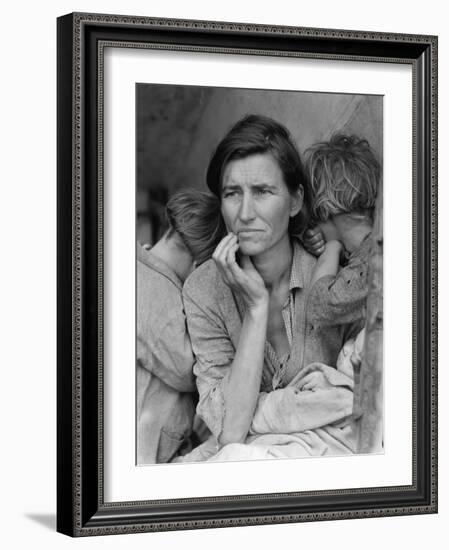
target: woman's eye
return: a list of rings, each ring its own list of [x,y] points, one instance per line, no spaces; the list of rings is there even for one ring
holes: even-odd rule
[[[262,188],[257,190],[257,194],[262,195],[268,195],[270,193],[269,189]]]

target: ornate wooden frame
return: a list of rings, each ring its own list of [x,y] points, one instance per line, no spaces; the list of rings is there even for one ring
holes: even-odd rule
[[[77,536],[337,519],[424,513],[435,513],[437,507],[437,37],[429,36],[164,19],[76,13],[58,18],[58,496],[57,529],[64,534]],[[102,458],[102,395],[103,227],[102,127],[103,51],[105,45],[260,55],[288,56],[411,64],[413,71],[413,182],[414,282],[413,305],[414,348],[413,352],[413,484],[404,486],[296,493],[248,495],[155,501],[105,503],[103,497]]]

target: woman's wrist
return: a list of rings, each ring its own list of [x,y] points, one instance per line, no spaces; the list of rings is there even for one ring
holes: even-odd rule
[[[248,313],[254,318],[259,320],[264,317],[268,317],[269,302],[268,293],[267,297],[259,300],[256,302],[250,304],[247,309]]]

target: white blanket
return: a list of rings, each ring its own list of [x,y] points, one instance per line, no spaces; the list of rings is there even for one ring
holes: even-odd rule
[[[348,369],[339,370],[320,363],[312,363],[305,368],[287,387],[270,392],[260,394],[250,431],[244,443],[234,443],[220,447],[214,436],[179,460],[184,462],[209,461],[230,461],[281,458],[293,458],[315,456],[353,454],[356,448],[357,430],[357,423],[351,419],[353,400],[353,377]]]

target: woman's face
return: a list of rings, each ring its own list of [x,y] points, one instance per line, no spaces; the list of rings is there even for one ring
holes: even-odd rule
[[[271,249],[288,235],[289,219],[300,211],[303,203],[302,187],[293,195],[289,191],[284,181],[282,172],[275,158],[269,153],[259,153],[240,159],[232,160],[226,165],[223,175],[221,194],[221,210],[227,229],[237,235],[240,250],[244,255],[255,256]]]

